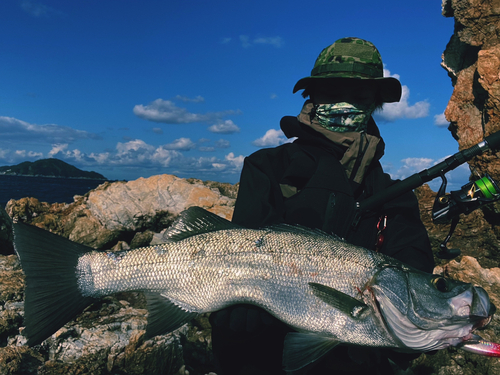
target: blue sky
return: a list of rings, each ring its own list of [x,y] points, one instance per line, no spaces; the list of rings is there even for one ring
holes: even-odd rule
[[[375,117],[387,146],[381,163],[394,178],[404,178],[458,151],[458,147],[441,116],[452,93],[451,80],[441,65],[441,56],[453,32],[453,19],[441,16],[441,0],[405,1],[397,0],[319,1],[309,2],[289,0],[268,1],[136,0],[1,0],[0,8],[0,165],[11,165],[27,160],[56,157],[85,170],[94,170],[111,179],[133,179],[164,173],[234,183],[238,181],[244,157],[263,147],[273,147],[286,141],[278,127],[283,115],[298,115],[303,103],[300,93],[291,94],[296,80],[309,75],[319,51],[341,37],[354,36],[372,41],[381,52],[387,75],[397,76],[403,85],[404,95],[401,103],[384,107]],[[468,172],[463,168],[450,177],[460,185],[467,182]]]

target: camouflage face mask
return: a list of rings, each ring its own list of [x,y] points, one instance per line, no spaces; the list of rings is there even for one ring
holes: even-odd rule
[[[368,121],[375,108],[375,104],[366,105],[358,104],[354,104],[343,102],[338,103],[328,104],[319,104],[314,106],[315,118],[322,127],[330,131],[339,132],[356,132],[365,131],[367,127]]]

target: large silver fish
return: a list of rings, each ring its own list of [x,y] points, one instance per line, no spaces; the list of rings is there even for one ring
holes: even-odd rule
[[[96,251],[34,227],[21,224],[14,224],[15,248],[26,276],[25,309],[25,333],[29,346],[41,343],[94,300],[113,293],[128,291],[145,291],[149,310],[147,336],[169,332],[201,313],[216,311],[233,304],[248,303],[262,307],[298,332],[287,335],[284,352],[284,364],[287,371],[295,371],[312,362],[340,343],[362,346],[397,348],[404,351],[429,351],[459,345],[468,350],[467,340],[472,339],[471,351],[481,352],[488,346],[471,332],[488,324],[494,309],[487,294],[482,288],[419,271],[386,256],[350,244],[338,238],[319,231],[297,226],[279,225],[258,230],[242,228],[200,208],[193,207],[183,212],[166,234],[164,244],[120,252]],[[500,352],[498,346],[487,350],[490,356]]]

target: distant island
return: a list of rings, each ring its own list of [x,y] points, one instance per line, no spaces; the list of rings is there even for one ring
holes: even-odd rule
[[[100,174],[92,171],[90,172],[81,170],[61,160],[53,158],[48,159],[43,159],[32,162],[27,161],[16,165],[0,167],[0,175],[32,176],[43,177],[52,177],[73,178],[84,179],[107,180],[107,178]]]

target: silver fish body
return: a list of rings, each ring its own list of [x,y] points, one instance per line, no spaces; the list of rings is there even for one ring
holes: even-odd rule
[[[147,335],[151,336],[171,331],[200,313],[211,312],[234,304],[251,303],[261,307],[298,331],[286,337],[284,359],[287,370],[300,369],[340,343],[360,346],[397,348],[404,351],[424,351],[440,349],[453,345],[463,345],[474,330],[487,324],[495,310],[483,288],[418,271],[391,258],[353,245],[317,230],[287,225],[282,225],[256,230],[242,228],[197,207],[193,207],[183,212],[166,234],[164,244],[121,252],[95,251],[44,231],[16,223],[14,244],[26,275],[25,309],[26,335],[30,345],[39,344],[96,299],[116,292],[143,291],[147,296],[149,309]]]
[[[316,332],[340,338],[349,343],[367,346],[399,346],[382,323],[369,285],[373,277],[381,268],[391,264],[392,260],[375,253],[360,249],[323,233],[283,226],[284,231],[274,230],[229,229],[201,234],[175,242],[129,251],[121,254],[94,252],[82,256],[79,260],[77,270],[81,295],[97,298],[117,292],[138,290],[159,293],[186,311],[200,313],[215,311],[230,305],[240,303],[251,303],[262,307],[297,330],[307,332]],[[328,304],[316,296],[309,283],[326,285],[367,305],[363,317],[350,316]]]

